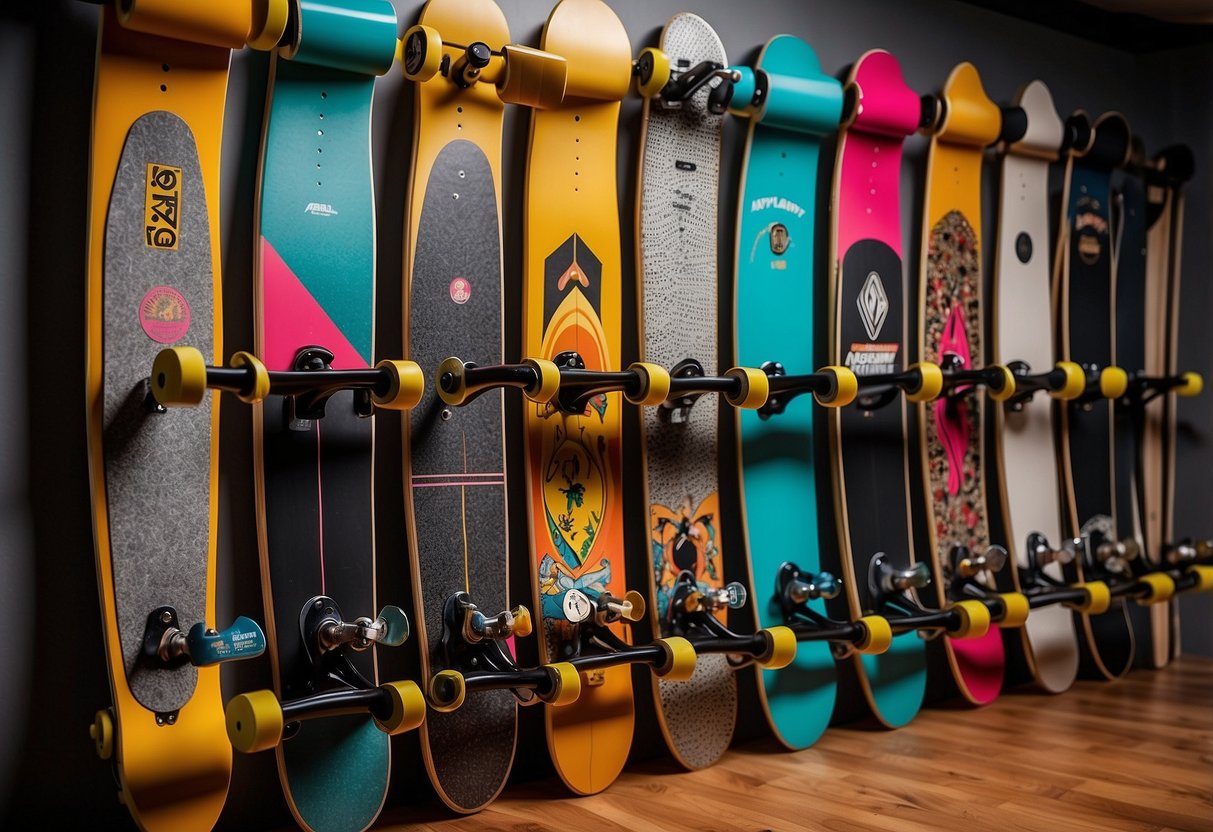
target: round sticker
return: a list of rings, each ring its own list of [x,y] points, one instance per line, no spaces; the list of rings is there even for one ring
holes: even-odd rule
[[[456,303],[461,305],[466,303],[470,299],[471,289],[470,283],[465,277],[456,277],[451,282],[449,288],[450,297]]]
[[[579,623],[587,619],[591,614],[593,605],[587,596],[579,590],[571,589],[566,592],[563,602],[563,611],[567,620],[573,623]]]
[[[158,286],[153,288],[144,296],[139,306],[139,321],[146,335],[157,343],[170,344],[176,342],[183,338],[188,330],[191,318],[189,305],[181,293],[169,286]]]

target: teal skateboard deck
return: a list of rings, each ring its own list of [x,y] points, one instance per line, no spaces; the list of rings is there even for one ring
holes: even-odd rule
[[[374,344],[375,231],[370,152],[370,116],[375,77],[389,70],[395,54],[396,18],[391,4],[382,0],[351,0],[322,4],[303,0],[294,8],[285,44],[273,58],[263,138],[258,208],[258,281],[255,295],[257,351],[270,371],[370,368]],[[340,648],[344,676],[335,676],[301,637],[302,615],[317,595],[334,600],[346,621],[375,614],[376,594],[372,490],[373,428],[368,401],[349,390],[332,395],[319,413],[296,411],[296,399],[271,394],[253,413],[263,581],[276,691],[282,701],[376,682],[375,651]],[[277,747],[280,778],[293,816],[302,827],[313,830],[365,829],[375,820],[386,796],[390,763],[390,740],[369,714],[352,714],[305,721]]]
[[[735,86],[729,109],[749,119],[739,197],[735,266],[735,365],[780,372],[770,364],[777,361],[786,373],[811,373],[815,369],[813,339],[815,210],[821,138],[837,129],[843,101],[841,84],[823,72],[812,48],[798,38],[782,35],[766,43],[753,68],[737,67],[742,76]],[[755,598],[753,607],[763,627],[784,624],[781,608],[770,594],[782,563],[792,559],[803,573],[820,572],[813,399],[802,395],[785,401],[773,396],[762,409],[738,411],[738,456],[746,548]],[[823,641],[801,641],[793,664],[781,670],[758,670],[760,696],[777,739],[790,748],[804,748],[817,740],[830,722],[836,698],[836,667],[830,645]],[[824,600],[807,602],[824,616]]]

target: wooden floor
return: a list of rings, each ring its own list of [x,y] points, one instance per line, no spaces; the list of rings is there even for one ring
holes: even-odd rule
[[[895,731],[840,726],[831,729],[815,747],[796,753],[781,753],[758,741],[730,750],[717,765],[699,772],[669,773],[668,767],[653,763],[629,769],[605,794],[574,799],[554,780],[510,786],[490,808],[476,816],[454,819],[434,809],[419,827],[416,812],[389,813],[376,828],[538,832],[672,830],[835,830],[839,831],[986,830],[1213,830],[1213,660],[1187,657],[1159,672],[1137,671],[1114,683],[1083,682],[1059,697],[1014,690],[982,710],[929,707],[908,727]]]

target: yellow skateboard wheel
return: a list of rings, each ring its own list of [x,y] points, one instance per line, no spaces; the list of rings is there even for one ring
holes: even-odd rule
[[[654,671],[658,676],[671,681],[685,681],[690,679],[694,673],[697,657],[693,647],[687,639],[679,636],[674,636],[660,639],[657,643],[663,645],[667,653],[666,660],[661,667],[655,668]]]
[[[232,746],[243,753],[255,753],[273,748],[281,742],[284,724],[281,706],[275,694],[268,690],[259,690],[235,696],[228,704],[225,710],[226,729]]]
[[[1086,376],[1081,366],[1074,362],[1063,361],[1056,364],[1057,368],[1063,372],[1065,377],[1064,382],[1061,388],[1048,392],[1051,397],[1065,401],[1075,399],[1082,395],[1086,387]]]
[[[532,618],[529,609],[523,606],[518,606],[512,612],[514,623],[512,633],[515,636],[524,638],[530,635],[533,630]]]
[[[939,366],[930,362],[921,362],[911,365],[910,369],[918,371],[920,378],[919,387],[915,391],[907,392],[906,397],[909,401],[917,403],[931,401],[939,397],[943,389],[943,374]]]
[[[559,392],[561,378],[559,369],[555,363],[547,359],[529,359],[523,362],[534,369],[539,379],[539,387],[534,391],[526,394],[531,401],[541,404],[545,404],[553,400]]]
[[[1203,378],[1198,372],[1186,372],[1181,375],[1182,382],[1179,386],[1175,388],[1178,396],[1185,397],[1191,397],[1198,396],[1203,390]]]
[[[833,376],[834,383],[832,392],[824,396],[815,394],[814,397],[819,405],[827,407],[842,407],[851,403],[856,397],[858,390],[858,382],[856,376],[849,368],[841,366],[828,366],[819,371]]]
[[[466,376],[464,370],[464,362],[456,357],[448,357],[440,363],[435,373],[435,385],[438,396],[444,403],[453,406],[462,406],[466,401],[467,397]],[[455,382],[454,389],[450,390],[446,389],[441,382],[444,376],[450,376]]]
[[[234,353],[230,361],[230,366],[237,369],[245,368],[253,375],[253,386],[248,394],[238,394],[238,398],[243,402],[251,404],[263,401],[270,393],[270,380],[268,372],[263,362],[250,353],[242,351]]]
[[[623,616],[626,620],[634,622],[640,621],[645,615],[647,608],[646,602],[644,597],[639,591],[631,590],[626,593],[623,600],[627,611]]]
[[[757,663],[765,669],[777,670],[788,666],[795,658],[797,651],[797,641],[795,633],[789,628],[785,626],[774,626],[763,630],[767,644],[766,649],[763,656],[758,658]]]
[[[416,683],[411,680],[407,681],[393,681],[379,686],[390,695],[392,702],[391,712],[386,720],[376,720],[378,727],[389,735],[395,736],[418,728],[424,721],[426,710],[425,698]]]
[[[1213,566],[1203,565],[1194,565],[1187,568],[1187,573],[1195,577],[1196,583],[1192,590],[1202,592],[1213,590]]]
[[[975,639],[983,637],[987,634],[991,623],[991,618],[989,610],[981,601],[967,599],[955,603],[950,609],[958,615],[960,622],[950,633],[953,638],[960,639]]]
[[[113,720],[109,709],[102,709],[95,713],[93,724],[89,728],[89,735],[94,741],[96,753],[100,759],[107,760],[112,757],[113,749]]]
[[[1074,610],[1091,615],[1103,614],[1111,605],[1111,592],[1107,584],[1101,581],[1094,582],[1080,583],[1075,584],[1074,588],[1084,589],[1087,594],[1087,601],[1082,604],[1073,605]]]
[[[630,365],[629,370],[641,376],[641,388],[637,396],[630,396],[625,393],[625,398],[633,404],[644,406],[654,406],[662,404],[668,397],[671,384],[669,372],[658,365],[645,362],[637,362]]]
[[[656,97],[669,81],[671,64],[669,57],[662,50],[650,47],[642,50],[636,62],[637,70],[637,91],[642,97],[649,98]]]
[[[259,51],[268,51],[276,47],[282,38],[288,22],[290,3],[286,0],[255,0],[252,4],[253,22],[247,43],[253,49]]]
[[[192,347],[170,347],[160,351],[154,360],[150,380],[152,393],[157,402],[164,406],[194,406],[200,404],[206,392],[206,362],[200,351]]]
[[[448,669],[440,671],[432,676],[429,685],[429,697],[431,707],[436,711],[443,713],[455,711],[463,704],[466,696],[466,683],[461,673]]]
[[[1147,585],[1150,589],[1150,594],[1145,597],[1136,599],[1137,605],[1144,606],[1167,602],[1174,596],[1176,589],[1173,579],[1165,573],[1155,572],[1146,574],[1140,578],[1140,582]]]
[[[375,366],[381,371],[387,371],[390,381],[388,390],[382,395],[372,393],[372,401],[376,407],[391,410],[408,410],[418,406],[424,394],[425,384],[424,373],[416,362],[400,360],[382,360]]]
[[[873,655],[881,654],[887,651],[891,645],[893,637],[891,626],[887,619],[882,616],[874,615],[860,617],[859,622],[864,628],[864,636],[855,646],[858,652],[862,654]]]
[[[1099,380],[1101,396],[1108,399],[1118,399],[1124,395],[1128,387],[1128,376],[1125,370],[1118,367],[1106,367],[1101,371]]]
[[[418,24],[408,29],[402,40],[403,59],[401,65],[404,76],[409,80],[417,82],[425,82],[436,76],[440,69],[443,55],[443,46],[440,34],[433,28]]]
[[[987,385],[987,393],[992,400],[999,402],[1005,401],[1009,399],[1015,394],[1016,388],[1015,377],[1009,368],[1001,365],[995,365],[990,369],[996,369],[1002,378],[1002,384],[998,387]]]
[[[728,370],[724,375],[740,380],[740,391],[736,396],[730,395],[725,396],[727,402],[735,407],[743,409],[758,409],[766,403],[770,393],[769,378],[766,373],[759,369],[744,367],[736,367]]]
[[[553,690],[542,700],[546,703],[557,707],[571,704],[579,698],[581,690],[581,677],[575,666],[568,662],[559,662],[547,666],[547,670],[553,681]]]
[[[1018,592],[1000,593],[998,597],[1003,603],[1003,613],[998,623],[1002,628],[1018,628],[1024,626],[1030,612],[1030,606],[1028,598],[1023,594]]]

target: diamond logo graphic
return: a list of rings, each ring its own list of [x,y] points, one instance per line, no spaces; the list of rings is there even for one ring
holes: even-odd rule
[[[867,277],[857,298],[857,303],[869,340],[876,341],[888,313],[889,303],[884,287],[877,272],[872,270]]]

